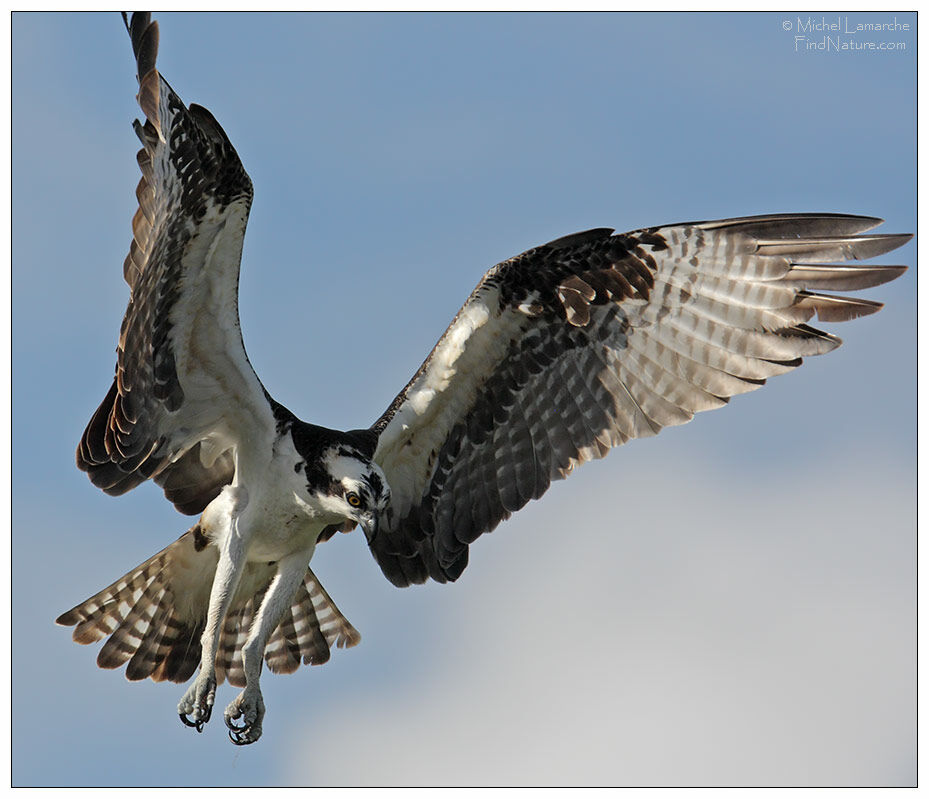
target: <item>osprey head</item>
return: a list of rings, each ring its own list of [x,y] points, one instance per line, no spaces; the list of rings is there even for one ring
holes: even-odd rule
[[[341,444],[325,448],[313,471],[307,468],[308,490],[327,515],[361,525],[370,545],[377,533],[379,518],[389,504],[390,490],[383,472],[366,454],[351,446]]]

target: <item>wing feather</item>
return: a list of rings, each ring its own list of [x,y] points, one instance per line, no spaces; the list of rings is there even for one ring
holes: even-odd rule
[[[127,23],[137,64],[138,102],[146,120],[133,125],[142,145],[137,159],[142,175],[135,193],[139,204],[132,223],[133,238],[123,271],[131,293],[118,342],[116,371],[111,388],[88,425],[77,450],[77,464],[106,493],[122,494],[152,476],[165,487],[166,494],[184,513],[198,513],[234,475],[231,453],[239,446],[239,422],[251,430],[274,432],[274,419],[262,387],[249,364],[239,329],[237,291],[242,244],[252,196],[252,184],[226,134],[208,111],[194,104],[187,108],[156,69],[159,25],[146,14],[134,14]],[[185,458],[200,441],[209,444],[210,460],[203,460],[203,451]]]
[[[873,287],[898,277],[906,267],[838,264],[830,262],[871,258],[905,244],[909,236],[867,234],[881,219],[830,214],[792,215],[784,214],[664,226],[620,235],[603,228],[565,237],[499,264],[487,273],[415,376],[372,428],[379,436],[375,457],[392,487],[391,504],[371,549],[383,571],[396,585],[456,579],[467,565],[468,545],[585,461],[602,457],[613,446],[689,421],[695,413],[725,405],[731,396],[755,390],[768,379],[800,365],[803,357],[829,352],[841,341],[807,324],[816,315],[821,321],[842,321],[877,311],[880,303],[819,293]]]

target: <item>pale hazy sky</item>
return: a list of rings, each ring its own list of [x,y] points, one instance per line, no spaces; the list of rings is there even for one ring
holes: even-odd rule
[[[882,314],[831,329],[846,345],[720,410],[590,464],[472,547],[471,565],[456,585],[397,590],[382,578],[359,536],[341,536],[318,551],[313,568],[364,639],[323,666],[262,679],[268,709],[262,741],[243,750],[228,744],[220,713],[200,736],[180,725],[175,710],[182,686],[133,682],[95,667],[96,648],[78,647],[52,619],[163,547],[189,526],[151,485],[116,500],[100,493],[72,465],[76,440],[111,380],[116,338],[128,291],[120,276],[135,202],[134,73],[128,39],[117,14],[16,14],[13,18],[13,781],[17,785],[670,784],[912,785],[915,781],[915,271],[866,295],[888,303]],[[683,220],[786,211],[852,212],[886,217],[885,232],[916,232],[915,15],[896,15],[912,29],[872,39],[904,42],[903,51],[821,52],[796,48],[797,16],[787,14],[637,15],[213,15],[161,13],[161,71],[185,100],[210,107],[235,144],[256,186],[240,289],[243,333],[251,360],[270,392],[305,419],[343,429],[370,424],[411,375],[486,268],[531,246],[590,226],[633,228]],[[916,265],[913,244],[881,260]],[[857,15],[848,22],[891,22],[894,15]],[[226,685],[217,692],[221,708],[236,694]]]

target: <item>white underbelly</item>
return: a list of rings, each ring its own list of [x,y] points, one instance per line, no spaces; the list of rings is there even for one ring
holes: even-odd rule
[[[325,525],[315,524],[304,518],[291,516],[288,518],[278,519],[273,522],[266,520],[256,527],[247,546],[246,559],[251,562],[260,561],[268,562],[279,560],[284,557],[306,550],[308,563],[313,553],[316,543]]]
[[[213,544],[221,548],[225,535],[237,535],[244,539],[246,561],[270,563],[300,552],[305,552],[308,563],[318,539],[326,524],[305,514],[292,500],[288,503],[286,497],[268,496],[261,500],[249,495],[247,489],[236,486],[226,486],[219,496],[206,508],[201,518],[201,527]]]

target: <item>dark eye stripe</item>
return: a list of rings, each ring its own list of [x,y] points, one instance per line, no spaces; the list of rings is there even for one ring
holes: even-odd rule
[[[377,474],[372,472],[368,476],[368,482],[376,496],[380,496],[383,492],[383,482]]]

